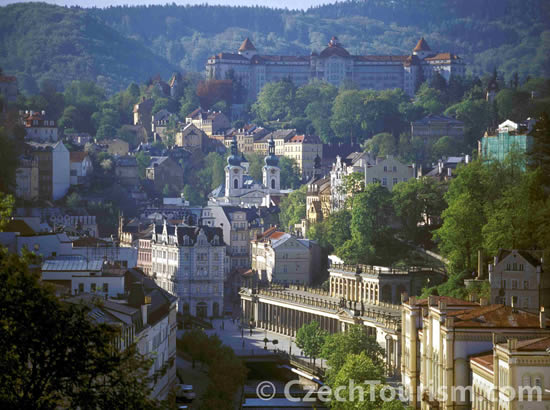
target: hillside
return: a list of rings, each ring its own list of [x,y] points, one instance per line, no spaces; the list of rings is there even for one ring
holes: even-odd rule
[[[509,79],[516,71],[522,79],[528,75],[550,77],[550,2],[542,0],[368,0],[337,3],[310,9],[304,12],[272,9],[261,7],[181,6],[114,7],[103,9],[64,8],[37,3],[12,5],[0,9],[0,64],[6,72],[26,73],[38,79],[52,77],[65,81],[81,76],[107,83],[109,89],[123,88],[132,80],[142,80],[158,72],[165,76],[175,68],[203,72],[206,58],[216,52],[236,50],[245,36],[251,37],[257,49],[264,54],[304,54],[321,50],[332,35],[337,35],[348,50],[355,54],[394,54],[409,53],[420,36],[424,36],[432,48],[457,53],[467,61],[472,73],[479,75],[490,72],[496,67]]]
[[[160,56],[156,55],[138,41],[127,38],[98,20],[90,11],[76,8],[66,8],[37,3],[11,5],[0,9],[0,65],[6,73],[18,75],[20,87],[31,93],[36,91],[38,86],[43,79],[51,79],[58,83],[66,84],[72,80],[83,79],[93,80],[109,91],[116,91],[127,86],[131,81],[142,82],[157,72],[167,76],[175,69],[170,63]]]

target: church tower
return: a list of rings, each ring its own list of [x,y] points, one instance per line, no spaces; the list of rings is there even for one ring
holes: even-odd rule
[[[228,164],[225,169],[225,197],[230,197],[240,195],[243,186],[244,174],[244,170],[241,165],[242,158],[238,153],[237,142],[235,137],[233,137],[231,148],[231,155],[228,157],[227,162]]]
[[[263,184],[265,188],[267,188],[268,192],[273,191],[280,191],[280,169],[278,166],[279,160],[275,153],[275,144],[272,135],[268,147],[268,154],[264,160],[265,164],[263,168]]]

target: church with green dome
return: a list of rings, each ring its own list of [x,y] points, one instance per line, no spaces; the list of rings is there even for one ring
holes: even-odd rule
[[[262,182],[256,181],[249,175],[249,164],[244,155],[238,152],[237,142],[234,137],[231,146],[231,154],[227,160],[227,165],[225,168],[225,181],[209,195],[209,205],[232,205],[245,207],[262,206],[270,207],[279,204],[281,197],[288,195],[293,190],[282,190],[280,184],[280,177],[279,158],[275,154],[275,142],[271,137],[268,147],[268,154],[264,159],[264,165],[262,169]]]

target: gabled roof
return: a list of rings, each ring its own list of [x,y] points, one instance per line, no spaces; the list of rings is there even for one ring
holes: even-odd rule
[[[498,253],[498,259],[500,262],[510,255],[516,253],[523,257],[528,263],[535,267],[542,265],[540,259],[543,255],[542,256],[542,251],[531,250],[510,250],[500,249]]]
[[[29,236],[37,234],[25,221],[17,219],[12,219],[4,226],[3,232],[17,232],[23,236]]]
[[[88,153],[86,152],[70,152],[70,162],[74,163],[78,163],[83,161],[88,155]]]
[[[545,336],[547,337],[543,337],[525,340],[519,341],[517,342],[516,349],[518,351],[541,351],[546,354],[548,348],[550,348],[550,336]]]
[[[243,42],[239,48],[238,51],[255,51],[256,49],[249,38],[247,37]]]
[[[431,51],[431,50],[424,38],[425,37],[421,37],[421,38],[418,42],[413,51],[417,52],[420,51]]]

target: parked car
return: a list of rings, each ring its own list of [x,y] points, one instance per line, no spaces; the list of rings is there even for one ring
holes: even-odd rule
[[[196,396],[195,392],[193,390],[193,385],[177,384],[176,387],[176,400],[179,401],[186,402],[190,402],[194,400]]]

